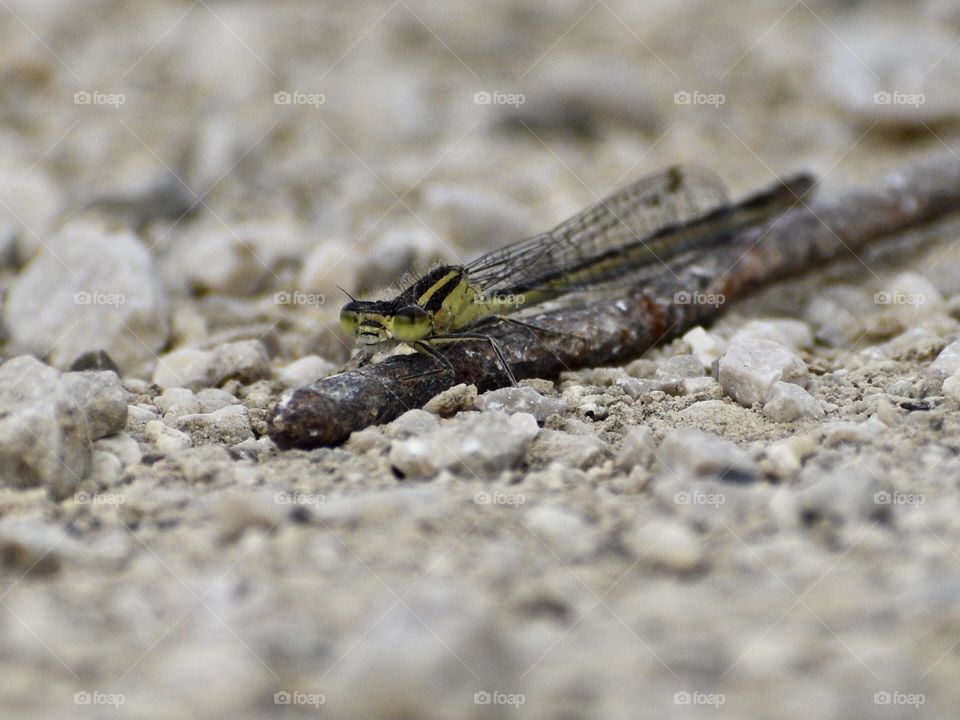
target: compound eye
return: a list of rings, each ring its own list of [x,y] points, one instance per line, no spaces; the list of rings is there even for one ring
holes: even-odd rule
[[[414,305],[410,305],[397,310],[394,316],[394,334],[400,341],[418,340],[426,334],[430,326],[428,313],[421,307]]]
[[[355,335],[357,330],[358,317],[357,313],[351,310],[343,309],[340,314],[340,325],[341,329],[346,335]]]

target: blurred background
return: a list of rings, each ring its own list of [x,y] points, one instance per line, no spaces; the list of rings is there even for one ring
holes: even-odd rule
[[[367,294],[434,260],[460,261],[550,227],[629,180],[680,162],[702,164],[727,181],[735,197],[798,169],[819,173],[825,197],[955,145],[960,124],[960,4],[955,2],[530,0],[445,1],[0,0],[0,277],[3,299],[3,358],[26,350],[64,369],[85,351],[105,348],[127,378],[169,385],[161,358],[251,337],[264,342],[274,363],[316,355],[301,381],[338,367],[351,345],[334,331],[343,293]],[[771,628],[782,608],[756,607],[737,621],[736,596],[720,571],[715,604],[668,581],[625,585],[609,598],[629,627],[564,574],[535,579],[510,609],[497,605],[526,557],[512,543],[497,541],[466,561],[482,576],[483,598],[461,582],[465,571],[441,552],[469,530],[452,521],[434,556],[436,577],[414,592],[419,614],[440,630],[447,653],[411,618],[381,620],[396,603],[378,584],[380,574],[406,589],[427,571],[392,553],[422,528],[371,529],[359,558],[330,540],[306,543],[291,529],[262,554],[208,533],[185,490],[155,501],[156,534],[107,539],[82,554],[98,571],[25,582],[16,557],[0,574],[2,698],[15,717],[277,717],[281,710],[270,695],[296,688],[329,695],[319,712],[306,695],[288,709],[297,716],[412,718],[469,717],[581,718],[682,717],[689,709],[726,717],[846,717],[864,707],[873,678],[814,622],[809,636]],[[524,660],[507,651],[489,618],[523,629]],[[818,605],[856,615],[858,599],[838,586]],[[894,662],[883,664],[887,687],[907,687],[915,676]],[[295,466],[297,473],[334,473],[336,454]],[[463,693],[490,686],[503,690],[501,701],[463,702]],[[927,679],[951,698],[950,662],[943,662]],[[123,708],[89,696],[96,689],[125,693]],[[828,650],[805,655],[802,644],[819,632]],[[218,482],[186,463],[181,471],[198,483]],[[739,645],[740,621],[756,631],[757,641]],[[807,664],[811,656],[829,658],[830,677]],[[713,633],[731,640],[719,662]],[[608,582],[625,569],[606,557]],[[771,550],[793,564],[795,545]],[[871,661],[885,652],[860,637]],[[163,520],[170,507],[189,508],[175,521]],[[548,629],[557,617],[569,628],[561,637]],[[600,604],[599,612],[578,628],[580,614]],[[855,699],[842,695],[848,682],[863,690]],[[115,314],[97,307],[119,297]],[[476,601],[460,613],[462,593]],[[570,608],[553,597],[580,598]],[[230,517],[253,512],[228,506]]]
[[[957,130],[960,12],[955,3],[761,2],[523,2],[500,0],[485,3],[377,2],[161,2],[5,0],[0,8],[2,113],[0,120],[0,247],[15,267],[27,261],[55,228],[92,213],[139,228],[170,297],[248,297],[281,291],[323,294],[328,308],[305,302],[313,327],[331,321],[346,291],[366,292],[393,281],[403,271],[439,258],[461,260],[551,226],[624,182],[676,162],[695,162],[715,170],[739,194],[801,167],[824,174],[824,189],[865,180],[951,142]],[[314,348],[339,360],[348,352],[341,342],[313,337]],[[28,348],[32,340],[8,317],[14,335]]]

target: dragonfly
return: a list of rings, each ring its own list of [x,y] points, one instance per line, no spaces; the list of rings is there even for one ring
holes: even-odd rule
[[[454,369],[438,349],[449,342],[488,342],[511,384],[517,382],[499,342],[481,330],[498,322],[511,322],[548,334],[559,334],[512,316],[551,300],[618,287],[640,286],[655,273],[672,272],[677,263],[725,240],[744,228],[768,222],[798,204],[816,182],[810,174],[797,173],[735,203],[730,202],[723,182],[712,172],[695,166],[676,165],[618,189],[554,228],[489,253],[466,264],[437,266],[411,282],[395,296],[381,300],[350,300],[340,311],[341,330],[366,347],[401,342],[437,360],[437,372]]]

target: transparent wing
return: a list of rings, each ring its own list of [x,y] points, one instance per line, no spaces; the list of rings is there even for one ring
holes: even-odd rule
[[[675,166],[631,184],[603,198],[597,203],[553,229],[481,257],[466,266],[470,279],[484,290],[492,290],[535,286],[543,279],[553,277],[599,256],[638,242],[672,226],[679,226],[729,203],[723,181],[708,171],[690,166]],[[651,262],[666,261],[671,253],[661,242],[659,252],[651,254]]]

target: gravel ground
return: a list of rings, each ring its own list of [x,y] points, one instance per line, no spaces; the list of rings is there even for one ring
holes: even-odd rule
[[[706,165],[741,195],[799,168],[822,174],[821,196],[870,181],[957,142],[960,12],[952,2],[901,3],[592,2],[300,2],[0,1],[0,340],[0,709],[15,718],[687,718],[946,718],[960,709],[960,258],[957,221],[923,229],[923,250],[865,253],[816,274],[779,284],[729,309],[722,319],[620,367],[589,369],[479,395],[465,386],[386,425],[357,432],[341,448],[280,452],[266,435],[267,416],[283,392],[335,371],[350,358],[351,342],[336,330],[343,289],[363,297],[436,260],[460,261],[551,226],[627,180],[681,161]]]

